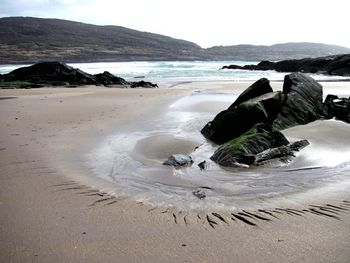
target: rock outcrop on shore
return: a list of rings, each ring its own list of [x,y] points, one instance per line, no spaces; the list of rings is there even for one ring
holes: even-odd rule
[[[276,62],[266,61],[262,61],[256,65],[249,65],[241,66],[235,65],[223,66],[222,69],[231,69],[254,70],[274,70],[280,72],[294,72],[313,73],[333,75],[344,76],[350,76],[350,54],[344,54],[342,55],[337,55],[315,58],[309,58],[290,60],[284,60]]]
[[[135,82],[129,82],[122,78],[115,76],[107,71],[93,75],[67,65],[67,64],[60,62],[42,62],[26,67],[22,67],[14,70],[7,74],[2,75],[0,79],[0,83],[8,83],[9,86],[11,83],[15,86],[21,83],[21,87],[27,88],[49,86],[63,86],[86,85],[102,85],[106,86],[117,85],[134,88],[139,87],[153,88],[158,86],[152,83],[143,81]]]
[[[221,146],[217,149],[211,159],[222,166],[235,167],[250,165],[259,165],[275,159],[286,163],[291,160],[295,153],[309,144],[304,140],[298,142],[290,143],[280,131],[294,126],[306,124],[316,120],[335,118],[343,121],[350,122],[350,98],[340,98],[330,94],[323,103],[323,91],[322,86],[310,77],[301,73],[293,73],[285,76],[283,91],[273,92],[267,79],[261,79],[246,89],[228,109],[221,112],[211,121],[204,126],[201,132],[207,139]]]

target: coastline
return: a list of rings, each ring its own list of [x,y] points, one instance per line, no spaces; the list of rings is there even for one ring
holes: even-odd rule
[[[139,125],[150,116],[161,110],[172,102],[199,89],[229,93],[243,91],[249,83],[216,83],[208,82],[183,84],[170,89],[109,89],[96,87],[65,89],[0,90],[0,96],[17,98],[0,100],[1,126],[0,143],[2,189],[0,193],[1,210],[0,262],[52,262],[52,258],[57,262],[165,262],[187,262],[280,262],[282,257],[284,262],[346,262],[350,256],[349,243],[350,213],[339,211],[339,219],[310,213],[298,215],[291,213],[282,213],[270,221],[252,220],[257,226],[252,226],[238,220],[223,222],[211,213],[180,211],[175,208],[168,209],[153,207],[128,199],[114,199],[103,191],[103,180],[97,187],[82,183],[86,178],[86,168],[81,162],[80,156],[109,136],[119,131],[127,132],[131,120]],[[199,220],[198,216],[204,219],[208,216],[217,223],[213,228],[204,220]],[[336,83],[336,89],[350,88],[349,83]],[[321,83],[327,91],[334,83]],[[271,83],[274,89],[281,89],[281,83]],[[107,203],[100,200],[111,198]],[[344,210],[348,204],[344,201]]]

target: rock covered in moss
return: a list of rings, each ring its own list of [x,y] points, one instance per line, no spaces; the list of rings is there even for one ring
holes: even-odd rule
[[[289,144],[289,142],[281,132],[272,130],[271,126],[264,124],[258,124],[245,133],[238,137],[220,146],[211,157],[211,159],[220,165],[227,167],[234,167],[239,166],[242,164],[250,165],[254,163],[256,158],[255,156],[260,153],[268,149],[274,148]]]

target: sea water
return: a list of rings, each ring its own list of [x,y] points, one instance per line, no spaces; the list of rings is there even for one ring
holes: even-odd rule
[[[256,64],[259,62],[237,61],[163,61],[159,62],[130,62],[86,63],[68,63],[73,67],[78,68],[88,73],[93,74],[101,73],[107,71],[115,75],[123,78],[129,81],[136,81],[141,80],[150,81],[157,84],[161,87],[170,87],[183,82],[210,81],[255,81],[261,78],[267,78],[271,81],[282,81],[287,73],[281,73],[274,71],[251,71],[235,69],[236,70],[220,69],[225,65],[235,64],[241,66],[249,64]],[[0,65],[0,74],[5,74],[19,67],[29,65]],[[312,74],[311,76],[317,80],[327,80],[344,79],[344,77],[319,75]]]

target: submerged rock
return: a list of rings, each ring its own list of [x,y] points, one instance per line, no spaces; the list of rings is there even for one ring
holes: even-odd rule
[[[193,160],[192,160],[191,156],[182,154],[173,154],[175,155],[171,155],[164,163],[163,161],[163,165],[167,165],[172,166],[176,168],[191,166],[193,164]]]

